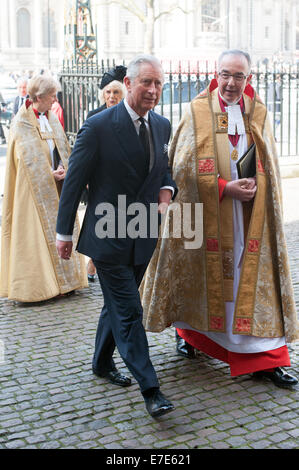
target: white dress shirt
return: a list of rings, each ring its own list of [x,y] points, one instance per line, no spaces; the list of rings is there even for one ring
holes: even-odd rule
[[[150,151],[150,166],[149,170],[151,171],[152,168],[154,163],[154,148],[152,136],[148,118],[148,112],[143,116],[142,116],[145,122],[145,125],[147,129],[149,137]],[[138,118],[142,117],[136,113],[129,105],[126,99],[124,99],[124,105],[130,116],[136,129],[137,134],[139,135],[139,132],[141,123]],[[171,190],[173,196],[174,192],[174,188],[170,186],[164,186],[160,188],[163,189],[167,189]]]

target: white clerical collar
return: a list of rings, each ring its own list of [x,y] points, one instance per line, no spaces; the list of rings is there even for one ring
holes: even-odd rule
[[[228,114],[228,134],[231,135],[235,135],[237,129],[237,134],[241,135],[246,133],[245,132],[245,128],[242,114],[240,106],[237,103],[236,105],[232,105],[228,106],[227,110]]]
[[[130,116],[133,121],[135,121],[139,119],[140,115],[130,107],[125,97],[124,101],[124,105]],[[145,121],[148,121],[148,111],[143,117]]]
[[[242,114],[240,105],[238,104],[240,100],[242,95],[236,100],[232,103],[227,103],[227,102],[223,97],[219,91],[220,98],[228,105],[224,108],[227,110],[228,116],[228,134],[231,135],[235,135],[236,131],[240,135],[245,134],[245,128]]]
[[[40,114],[38,118],[40,123],[40,127],[42,132],[48,132],[46,131],[52,132],[52,129],[49,123],[48,119],[45,114]]]

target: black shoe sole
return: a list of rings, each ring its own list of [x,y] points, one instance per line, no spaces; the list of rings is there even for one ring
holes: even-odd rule
[[[176,408],[172,407],[170,408],[159,410],[158,411],[153,413],[148,413],[154,418],[160,417],[174,410]]]
[[[177,350],[177,354],[181,356],[182,357],[189,359],[193,359],[195,358],[195,354],[193,355],[186,354]]]
[[[258,372],[253,374],[253,377],[258,380],[265,380],[269,382],[271,382],[276,386],[280,388],[290,389],[294,389],[298,383],[298,382],[291,384],[292,383],[274,381],[274,380],[267,376],[262,374],[259,374]]]
[[[122,387],[128,387],[132,385],[132,382],[131,381],[129,382],[120,383],[116,381],[114,381],[106,377],[103,378],[107,379],[111,384],[116,385]]]
[[[125,383],[120,383],[109,378],[108,376],[102,375],[96,371],[97,370],[92,369],[93,374],[100,378],[104,378],[105,379],[112,384],[115,385],[123,387],[127,387],[131,385],[133,385],[132,384],[131,380]]]

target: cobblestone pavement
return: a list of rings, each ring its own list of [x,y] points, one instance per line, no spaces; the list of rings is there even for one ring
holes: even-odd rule
[[[151,357],[160,379],[162,392],[173,401],[176,408],[174,412],[155,420],[147,414],[137,383],[125,389],[114,386],[93,375],[91,371],[91,358],[93,353],[94,339],[102,297],[98,282],[86,289],[78,292],[71,296],[41,303],[28,305],[0,299],[0,337],[3,341],[4,359],[0,365],[0,449],[67,449],[225,449],[286,449],[299,448],[298,386],[293,390],[279,389],[271,382],[257,380],[248,375],[231,379],[228,367],[222,363],[200,353],[192,360],[181,358],[175,354],[174,329],[169,329],[161,334],[148,334]],[[287,236],[297,307],[299,307],[299,219],[291,209],[285,226]],[[292,366],[290,372],[298,375],[299,353],[299,343],[289,345]],[[120,358],[116,355],[116,362],[121,371],[126,371]]]

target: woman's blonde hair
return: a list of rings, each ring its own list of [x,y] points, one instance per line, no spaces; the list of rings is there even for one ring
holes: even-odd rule
[[[122,94],[122,100],[125,96],[126,92],[126,90],[124,86],[121,82],[117,80],[114,80],[109,83],[101,90],[100,91],[100,103],[102,106],[105,102],[104,97],[104,91],[109,87],[113,86],[119,89],[121,89],[120,90]]]
[[[52,77],[48,75],[36,75],[29,80],[27,88],[27,91],[31,100],[36,103],[38,97],[45,96],[53,92],[58,92],[61,88],[59,83]]]

